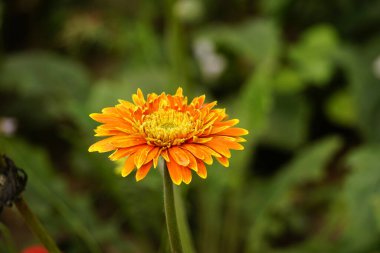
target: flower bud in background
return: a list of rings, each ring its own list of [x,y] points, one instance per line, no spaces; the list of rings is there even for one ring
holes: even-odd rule
[[[173,9],[174,13],[179,19],[180,20],[185,23],[194,23],[200,20],[203,16],[204,11],[203,8],[202,2],[197,0],[181,0],[176,2]]]
[[[0,118],[0,135],[11,136],[16,132],[17,128],[17,120],[14,118],[6,117],[2,117],[4,118]]]

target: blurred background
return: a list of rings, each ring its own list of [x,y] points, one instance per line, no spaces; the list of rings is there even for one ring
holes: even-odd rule
[[[380,251],[380,0],[329,0],[232,0],[228,1],[206,0],[127,0],[90,1],[58,0],[6,0],[1,2],[0,87],[0,152],[5,153],[30,175],[25,197],[65,253],[169,252],[163,209],[161,177],[157,171],[152,171],[142,182],[136,183],[133,176],[123,178],[117,175],[118,164],[109,161],[106,154],[88,153],[87,148],[97,139],[92,135],[96,124],[87,115],[116,104],[119,98],[129,100],[139,86],[144,93],[161,92],[173,93],[179,85],[189,97],[206,94],[208,101],[218,100],[219,107],[226,107],[231,118],[240,118],[240,126],[250,130],[244,152],[234,152],[228,169],[216,163],[208,168],[208,179],[202,180],[195,175],[191,184],[179,186],[183,199],[181,215],[186,215],[190,234],[183,240],[197,252],[296,253],[300,252],[373,253]],[[37,242],[14,208],[6,208],[1,215],[0,252],[11,253],[12,240],[17,250]]]

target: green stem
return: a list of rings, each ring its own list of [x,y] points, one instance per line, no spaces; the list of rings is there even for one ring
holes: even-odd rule
[[[39,239],[49,252],[50,253],[60,253],[60,251],[54,241],[47,232],[41,223],[38,219],[33,213],[22,196],[19,200],[15,201],[15,204],[19,212],[20,212],[28,226]]]
[[[176,208],[174,199],[173,184],[169,174],[169,172],[166,166],[166,163],[164,163],[163,171],[164,191],[164,206],[166,219],[167,229],[168,232],[171,251],[173,253],[182,253],[182,246],[178,226],[176,212]]]
[[[180,187],[176,187],[175,189],[174,187],[174,195],[178,225],[183,251],[187,253],[195,253],[195,250],[193,244],[192,238],[187,220],[186,210],[184,204],[184,202],[182,196],[182,192]]]

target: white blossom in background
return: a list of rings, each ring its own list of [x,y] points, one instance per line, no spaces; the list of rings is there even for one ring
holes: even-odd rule
[[[375,77],[378,77],[376,78],[380,79],[380,55],[374,60],[373,65],[373,70]]]
[[[2,134],[6,136],[11,136],[16,132],[17,128],[17,122],[15,118],[3,117],[5,118],[0,118],[0,134]]]
[[[210,40],[203,38],[195,40],[193,47],[195,57],[199,63],[202,76],[207,81],[212,81],[217,79],[222,74],[225,69],[227,65],[227,61],[222,55],[217,53],[215,49],[214,43]]]

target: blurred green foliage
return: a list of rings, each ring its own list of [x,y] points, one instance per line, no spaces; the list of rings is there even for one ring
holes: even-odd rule
[[[0,152],[5,153],[28,173],[29,179],[25,197],[65,252],[168,252],[168,246],[162,204],[160,173],[153,171],[142,182],[136,183],[133,177],[121,178],[116,171],[117,165],[107,159],[107,155],[88,154],[87,149],[95,140],[92,129],[97,125],[87,115],[113,105],[121,98],[128,100],[139,86],[145,93],[165,91],[172,94],[178,86],[183,86],[188,97],[206,93],[208,101],[216,99],[232,118],[239,118],[241,126],[250,130],[245,151],[233,153],[229,169],[224,169],[216,163],[209,167],[207,181],[194,177],[192,184],[175,189],[183,196],[182,215],[186,215],[190,232],[187,243],[194,242],[194,252],[254,252],[267,253],[328,252],[355,253],[380,252],[380,33],[380,0],[359,1],[275,0],[246,1],[234,0],[225,5],[215,0],[119,1],[32,1],[10,0],[1,2],[0,87]],[[0,252],[9,253],[35,242],[35,238],[14,220],[19,216],[8,208],[1,217]]]

